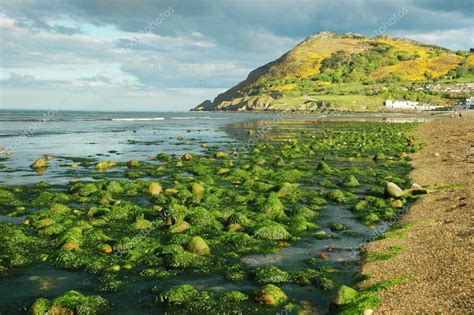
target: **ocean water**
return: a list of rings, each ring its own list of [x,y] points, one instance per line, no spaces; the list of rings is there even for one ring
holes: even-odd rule
[[[29,184],[41,181],[47,181],[52,184],[65,184],[73,175],[69,166],[74,162],[73,158],[85,158],[99,161],[110,160],[121,161],[150,159],[160,152],[179,155],[188,152],[200,153],[203,149],[200,144],[206,143],[223,146],[229,143],[238,144],[239,140],[228,134],[224,126],[250,120],[272,119],[278,114],[218,113],[186,112],[80,112],[12,111],[0,110],[0,146],[13,153],[1,162],[5,167],[0,172],[0,183],[15,184]],[[41,175],[28,167],[37,159],[48,154],[53,157],[46,172]]]
[[[224,146],[230,143],[234,145],[243,144],[246,140],[246,129],[253,129],[257,131],[269,124],[283,125],[293,123],[293,119],[303,119],[308,123],[337,119],[352,119],[400,121],[420,120],[418,117],[403,115],[364,114],[338,115],[311,114],[311,115],[267,113],[179,112],[95,112],[61,111],[56,112],[16,110],[0,110],[0,146],[13,154],[7,157],[0,153],[1,162],[4,168],[0,170],[0,183],[13,184],[28,184],[44,181],[54,184],[64,184],[76,175],[80,175],[82,179],[87,179],[86,175],[79,170],[72,172],[69,166],[80,158],[98,161],[110,160],[121,161],[151,159],[161,152],[178,155],[188,152],[198,153],[203,152],[202,143]],[[54,157],[45,173],[39,174],[28,167],[37,159],[46,155]]]

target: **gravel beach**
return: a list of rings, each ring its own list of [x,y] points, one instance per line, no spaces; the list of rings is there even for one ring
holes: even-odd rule
[[[473,183],[474,163],[474,115],[464,112],[462,118],[443,117],[420,125],[414,134],[418,140],[427,145],[421,151],[410,156],[414,169],[411,174],[412,180],[428,189],[430,193],[418,200],[399,221],[395,226],[404,226],[401,236],[391,237],[370,243],[367,249],[368,253],[386,252],[388,248],[400,248],[399,252],[393,257],[387,260],[365,262],[360,273],[370,275],[370,279],[361,283],[362,288],[384,280],[406,276],[410,277],[409,281],[390,287],[380,293],[382,302],[375,311],[376,314],[472,314],[474,310],[474,285],[473,281],[474,269],[473,223],[474,219],[473,197],[474,187]]]

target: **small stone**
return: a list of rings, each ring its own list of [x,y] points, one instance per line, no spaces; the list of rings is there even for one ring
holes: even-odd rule
[[[105,161],[97,163],[95,167],[96,167],[97,170],[102,171],[107,170],[105,169],[111,168],[116,166],[116,162],[111,160],[109,161]]]
[[[191,153],[185,153],[181,158],[182,160],[187,161],[191,160],[193,156],[192,155]]]
[[[230,232],[243,232],[245,230],[240,224],[236,223],[232,223],[227,226],[227,230]]]
[[[410,188],[410,193],[413,195],[427,194],[428,193],[426,189],[425,189],[420,185],[416,183],[413,183]]]
[[[436,157],[440,157],[440,154],[437,152],[435,152],[434,155]]]
[[[77,163],[73,163],[71,166],[72,169],[74,169],[78,168],[78,164]]]
[[[385,189],[385,196],[387,197],[398,198],[404,194],[404,192],[399,186],[392,182],[388,182]]]
[[[408,154],[405,152],[401,152],[399,156],[400,159],[404,159],[408,158]]]
[[[171,233],[176,234],[183,232],[188,229],[189,229],[190,225],[188,222],[184,221],[180,221],[171,226],[170,227],[169,229]]]
[[[61,249],[69,251],[75,250],[79,249],[79,244],[75,242],[71,241],[69,242],[67,242],[62,245]]]
[[[140,164],[141,163],[137,160],[131,160],[127,162],[128,167],[138,167]]]
[[[402,208],[404,204],[402,200],[396,199],[397,200],[393,200],[391,203],[391,206],[394,208]]]
[[[372,309],[366,309],[363,311],[363,315],[372,315],[374,314],[374,310]]]
[[[163,207],[159,205],[153,205],[152,209],[156,211],[162,211]]]
[[[319,253],[316,257],[323,260],[326,260],[330,258],[329,255],[328,255],[324,253]]]
[[[114,272],[119,272],[121,269],[120,265],[114,265],[109,268],[108,269],[109,271]]]
[[[167,196],[172,196],[176,195],[179,191],[176,189],[171,188],[167,188],[166,190],[165,188],[164,194]]]
[[[113,250],[111,246],[107,244],[102,244],[98,246],[98,248],[101,253],[108,254],[112,253]]]
[[[219,159],[220,158],[228,157],[228,156],[227,152],[221,151],[217,152],[216,152],[214,156]]]
[[[44,158],[48,161],[50,161],[54,158],[53,157],[49,155]]]

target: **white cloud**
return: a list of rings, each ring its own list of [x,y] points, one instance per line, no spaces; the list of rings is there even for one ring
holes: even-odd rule
[[[460,29],[451,30],[439,31],[426,32],[422,33],[413,33],[407,34],[406,32],[398,33],[397,36],[408,36],[412,39],[416,40],[423,43],[436,45],[446,47],[450,47],[455,50],[460,50],[466,47],[467,44],[470,47],[474,47],[474,27],[470,28]],[[463,43],[458,42],[461,37],[463,39]]]

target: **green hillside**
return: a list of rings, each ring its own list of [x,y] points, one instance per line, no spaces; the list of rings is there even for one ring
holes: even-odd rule
[[[409,39],[384,37],[370,38],[351,33],[340,35],[328,32],[323,32],[307,38],[293,49],[277,59],[251,72],[245,80],[218,96],[212,101],[206,100],[193,110],[228,110],[251,111],[274,110],[316,110],[328,109],[362,111],[368,110],[373,111],[383,110],[383,100],[388,99],[404,99],[446,106],[456,103],[468,96],[474,95],[474,75],[474,55],[464,51],[455,52],[444,48],[421,44]]]

